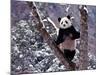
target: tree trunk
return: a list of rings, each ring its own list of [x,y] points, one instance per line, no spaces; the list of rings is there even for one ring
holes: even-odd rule
[[[86,6],[83,5],[80,10],[81,19],[80,22],[81,23],[80,28],[80,33],[81,31],[80,38],[80,58],[79,62],[80,66],[79,64],[79,70],[86,70],[88,66],[88,23],[87,25],[88,16],[87,11],[83,8],[85,7],[86,9]]]
[[[46,41],[50,47],[53,51],[54,53],[61,62],[66,68],[66,70],[75,70],[75,65],[73,65],[67,62],[65,58],[64,57],[63,53],[62,52],[57,46],[54,41],[53,39],[52,41],[52,39],[48,33],[45,29],[44,27],[43,29],[43,23],[41,21],[40,17],[38,13],[38,11],[35,5],[35,4],[32,3],[34,2],[27,2],[29,6],[32,10],[33,17],[36,19],[37,23],[37,29],[41,34],[45,42]]]

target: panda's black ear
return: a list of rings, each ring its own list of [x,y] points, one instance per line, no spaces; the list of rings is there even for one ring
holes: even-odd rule
[[[71,18],[69,14],[67,17],[69,20]]]
[[[60,16],[58,19],[58,22],[62,21],[61,20]]]

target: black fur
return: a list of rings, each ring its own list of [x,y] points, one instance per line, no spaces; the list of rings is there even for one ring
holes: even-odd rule
[[[71,61],[72,61],[74,57],[76,52],[75,51],[75,50],[72,51],[68,49],[64,49],[64,55],[66,60]]]
[[[70,19],[70,16],[68,14],[67,18]]]
[[[58,19],[58,22],[62,21],[61,20],[60,16]]]
[[[80,38],[80,34],[77,30],[76,32],[75,28],[72,26],[66,29],[61,29],[60,27],[59,31],[59,34],[57,38],[56,43],[58,45],[63,42],[64,42],[65,39],[64,38],[65,35],[66,37],[70,35],[71,33],[72,35],[71,39],[74,40]]]

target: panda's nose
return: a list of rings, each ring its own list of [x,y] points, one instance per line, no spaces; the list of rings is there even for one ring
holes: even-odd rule
[[[65,27],[67,25],[64,24],[63,26]]]

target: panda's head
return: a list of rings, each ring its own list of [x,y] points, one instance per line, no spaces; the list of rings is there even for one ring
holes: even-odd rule
[[[58,20],[60,24],[60,26],[59,27],[63,29],[70,28],[68,27],[72,26],[72,24],[70,16],[69,15],[66,17],[60,18],[59,16]]]

